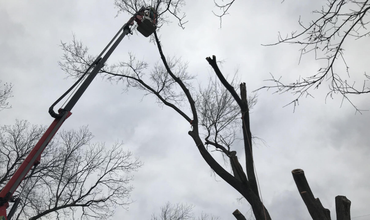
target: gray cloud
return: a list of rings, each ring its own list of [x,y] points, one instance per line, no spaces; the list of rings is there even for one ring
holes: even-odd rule
[[[346,102],[340,109],[340,99],[329,100],[325,103],[325,90],[316,90],[313,98],[302,99],[294,114],[291,107],[282,108],[294,98],[290,94],[275,95],[270,91],[260,91],[257,105],[251,112],[252,132],[265,142],[256,142],[255,161],[263,197],[273,219],[310,219],[296,189],[290,171],[296,168],[303,168],[315,194],[334,214],[334,197],[339,194],[346,195],[352,202],[352,216],[368,214],[366,202],[370,195],[368,184],[370,171],[367,165],[369,154],[369,136],[366,128],[369,123],[369,112],[356,116],[352,107]],[[88,125],[95,136],[95,140],[110,143],[120,140],[144,162],[144,166],[136,175],[132,197],[133,202],[128,211],[118,209],[114,219],[147,219],[167,202],[194,204],[197,210],[218,216],[222,219],[233,219],[231,213],[237,208],[244,213],[251,213],[247,202],[237,200],[240,196],[230,186],[214,175],[202,158],[187,133],[191,126],[172,111],[158,106],[154,98],[135,90],[123,91],[123,85],[106,82],[98,76],[73,111],[73,115],[67,120],[63,128],[67,129]],[[116,15],[112,2],[84,1],[75,3],[55,1],[13,2],[1,1],[0,6],[0,67],[0,80],[14,84],[14,98],[10,100],[13,108],[0,112],[1,124],[13,124],[15,119],[26,119],[35,124],[48,125],[52,120],[47,113],[48,106],[73,83],[75,79],[67,78],[57,64],[61,57],[60,41],[70,41],[73,33],[89,47],[92,54],[98,54],[129,16],[125,14]],[[239,1],[223,20],[223,27],[219,29],[219,20],[212,15],[212,2],[190,1],[185,8],[189,22],[185,30],[176,27],[176,23],[164,25],[161,31],[164,52],[180,57],[189,63],[189,72],[198,77],[195,82],[203,83],[213,73],[204,58],[213,54],[225,61],[221,67],[225,74],[232,75],[238,70],[241,79],[246,81],[250,93],[262,85],[270,72],[278,76],[283,75],[288,80],[318,70],[319,64],[308,58],[299,65],[297,48],[286,46],[262,47],[261,43],[274,42],[278,30],[288,33],[298,27],[296,22],[300,13],[311,19],[310,8],[317,8],[319,1],[303,3],[269,1],[254,3]],[[127,53],[131,52],[152,64],[159,60],[158,52],[149,40],[134,33],[123,41],[109,62],[127,59]],[[363,107],[369,109],[366,99],[354,97],[354,101]],[[360,47],[356,47],[360,54],[364,53]]]

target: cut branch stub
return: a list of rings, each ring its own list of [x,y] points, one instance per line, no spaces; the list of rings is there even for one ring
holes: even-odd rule
[[[246,83],[241,83],[240,85],[240,89],[241,97],[242,101],[246,101],[247,100]]]
[[[246,220],[246,219],[242,213],[237,209],[232,213],[237,220]]]
[[[321,203],[319,199],[315,199],[313,194],[308,183],[303,170],[299,169],[296,169],[292,171],[292,173],[293,177],[299,192],[313,220],[330,220],[330,212],[329,210],[324,208]]]
[[[240,106],[242,117],[242,126],[243,134],[244,146],[246,161],[246,171],[247,175],[251,188],[255,194],[259,197],[259,193],[258,188],[257,179],[255,175],[254,161],[253,157],[252,136],[250,126],[250,121],[248,104],[247,95],[246,84],[241,82],[240,87],[240,95],[241,99],[240,102]]]
[[[350,220],[350,209],[351,201],[349,200],[344,196],[336,196],[335,200],[336,204],[336,206],[337,220]]]
[[[309,185],[304,174],[304,171],[301,169],[296,169],[292,171],[293,177],[296,184],[299,192],[300,194],[305,193],[307,193],[307,198],[308,196],[311,200],[315,198],[314,197]]]

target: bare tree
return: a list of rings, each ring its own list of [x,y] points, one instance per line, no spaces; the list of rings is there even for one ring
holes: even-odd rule
[[[16,215],[18,219],[28,218],[33,220],[43,218],[49,219],[53,217],[57,219],[73,218],[79,215],[81,219],[102,218],[107,219],[113,212],[116,206],[126,207],[130,203],[129,196],[132,188],[129,184],[132,179],[131,172],[135,171],[140,167],[141,163],[133,157],[131,153],[122,149],[122,145],[118,143],[111,147],[104,146],[104,144],[90,144],[93,136],[86,127],[76,131],[62,131],[54,141],[46,148],[41,161],[28,176],[16,193],[16,197],[21,198],[21,205]],[[16,168],[24,159],[42,134],[45,128],[38,126],[30,126],[26,121],[19,121],[13,126],[2,126],[1,131],[1,162],[3,168],[1,175],[1,184],[3,185]]]
[[[6,83],[2,83],[0,80],[0,111],[2,110],[10,107],[9,103],[7,101],[11,96],[12,98],[12,84]]]
[[[188,133],[193,139],[197,147],[204,159],[208,164],[217,174],[245,197],[251,205],[257,219],[271,219],[259,196],[257,183],[255,175],[252,148],[251,134],[249,126],[249,110],[245,84],[241,84],[242,97],[241,98],[223,76],[217,66],[215,58],[207,58],[208,62],[215,68],[216,74],[222,84],[217,84],[223,89],[219,91],[214,83],[210,84],[208,89],[203,90],[200,94],[196,96],[198,100],[194,99],[190,89],[192,76],[187,73],[186,68],[178,59],[165,57],[157,34],[153,33],[162,63],[155,66],[148,76],[145,73],[149,65],[142,61],[138,61],[131,55],[128,61],[110,65],[101,70],[108,80],[113,80],[126,82],[126,86],[141,89],[154,95],[160,102],[176,111],[185,120],[192,125],[192,130]],[[236,152],[231,146],[235,138],[233,130],[230,133],[230,126],[237,122],[243,131],[245,150],[247,172],[245,174],[236,156]],[[82,44],[74,42],[71,44],[64,44],[63,47],[65,52],[64,61],[61,66],[69,71],[68,73],[75,76],[82,72],[81,69],[73,69],[76,65],[69,60],[89,60],[83,57],[75,58],[82,54],[88,57],[87,53],[72,52],[84,47],[72,48],[76,45]],[[207,149],[211,147],[222,153],[228,160],[231,165],[234,175],[227,171],[212,155]],[[201,136],[202,131],[206,132],[203,143]],[[187,108],[184,103],[180,105],[179,103],[186,101]],[[239,120],[238,116],[242,116],[242,120]]]
[[[218,218],[211,215],[206,214],[202,213],[199,217],[194,216],[193,210],[193,206],[192,205],[188,205],[180,204],[172,205],[168,202],[166,205],[161,208],[160,214],[157,215],[153,214],[151,218],[151,220],[191,220],[189,219],[198,220],[217,220]]]
[[[239,94],[235,89],[233,83],[229,83],[220,70],[215,56],[205,58],[214,70],[217,80],[210,83],[207,88],[201,90],[197,93],[192,85],[192,75],[187,72],[186,66],[179,59],[166,57],[158,34],[154,32],[154,41],[159,53],[159,59],[163,62],[156,64],[150,71],[148,63],[136,59],[134,55],[130,54],[128,60],[109,65],[102,69],[101,73],[106,79],[123,83],[126,87],[140,89],[155,96],[159,102],[175,111],[192,127],[188,134],[193,140],[196,147],[209,167],[220,177],[241,194],[249,203],[257,220],[270,220],[271,218],[264,204],[260,195],[254,164],[252,138],[250,123],[249,109],[255,102],[255,98],[247,98],[246,84],[241,82]],[[74,41],[70,44],[63,44],[62,47],[65,53],[61,66],[69,75],[78,76],[83,71],[82,67],[90,64],[86,47],[82,47],[82,43]],[[238,130],[244,145],[243,150],[237,152],[234,142],[238,135]],[[212,152],[217,151],[226,159],[222,162],[218,161]],[[297,182],[298,188],[309,190],[308,183],[302,187],[302,182]],[[236,219],[242,219],[242,214],[234,211]],[[240,163],[238,157],[245,157],[245,164]],[[314,210],[321,210],[322,206],[313,205]],[[83,61],[77,64],[72,60]],[[225,162],[230,165],[225,167]]]
[[[368,83],[370,76],[365,72],[363,78],[363,83],[358,83],[350,79],[351,72],[345,57],[346,42],[361,40],[364,44],[368,44],[367,39],[370,33],[369,30],[368,12],[370,8],[370,4],[368,1],[352,0],[327,0],[325,5],[320,9],[312,12],[317,15],[317,19],[311,21],[307,24],[303,22],[300,17],[298,21],[303,30],[293,32],[289,35],[283,36],[279,33],[277,43],[267,44],[269,46],[286,43],[289,44],[297,44],[302,46],[300,50],[301,56],[312,53],[314,53],[316,60],[325,60],[326,64],[319,69],[317,73],[313,73],[309,76],[300,78],[293,82],[283,82],[281,78],[277,78],[273,76],[270,80],[273,85],[267,85],[262,88],[275,89],[278,93],[291,92],[296,95],[296,99],[292,103],[296,105],[300,97],[310,95],[311,90],[319,87],[327,82],[330,90],[327,95],[331,97],[336,94],[339,94],[353,106],[358,111],[360,111],[350,99],[350,95],[357,95],[370,93],[370,87]]]
[[[8,181],[15,172],[18,167],[23,161],[40,138],[44,132],[45,128],[41,126],[30,126],[28,122],[24,121],[17,121],[13,126],[5,125],[0,128],[0,161],[1,165],[0,170],[0,187],[2,188]],[[50,151],[45,151],[46,156]]]

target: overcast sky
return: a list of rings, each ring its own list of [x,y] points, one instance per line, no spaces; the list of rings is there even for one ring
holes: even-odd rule
[[[251,128],[253,134],[263,140],[255,143],[255,162],[263,201],[273,219],[311,219],[293,181],[291,170],[299,168],[304,170],[314,195],[319,198],[335,219],[335,196],[344,195],[352,201],[351,212],[354,220],[368,219],[370,212],[368,208],[370,171],[369,160],[370,155],[368,127],[370,123],[370,113],[356,114],[354,108],[345,101],[341,107],[341,97],[325,99],[327,90],[324,84],[322,88],[313,92],[315,98],[303,98],[293,114],[292,106],[282,107],[294,99],[291,94],[277,95],[270,91],[258,91],[258,104],[251,110]],[[187,135],[190,125],[174,112],[158,105],[153,97],[136,90],[124,91],[123,85],[110,83],[98,76],[73,110],[73,114],[65,123],[62,129],[76,129],[86,124],[95,136],[94,141],[110,144],[120,140],[145,164],[135,176],[134,187],[131,197],[133,201],[128,210],[118,208],[113,219],[148,219],[168,202],[194,205],[196,213],[209,213],[224,219],[233,219],[232,212],[237,208],[247,216],[251,212],[248,204],[238,193],[213,173],[201,157],[191,138]],[[0,112],[0,125],[13,124],[16,119],[28,120],[31,124],[48,125],[53,121],[47,112],[49,107],[74,81],[61,71],[58,64],[62,56],[61,41],[70,42],[74,36],[88,46],[92,55],[97,55],[106,45],[119,28],[130,18],[125,12],[118,15],[112,1],[102,0],[58,1],[54,0],[12,1],[0,0],[0,81],[13,84],[14,97],[9,100],[13,108]],[[206,81],[214,73],[204,58],[213,55],[224,61],[220,67],[225,75],[232,76],[236,71],[241,81],[246,82],[249,93],[265,84],[271,73],[288,81],[317,71],[321,65],[310,56],[305,57],[299,66],[299,47],[285,45],[266,47],[260,45],[276,41],[278,31],[289,33],[299,28],[297,21],[300,14],[306,23],[315,16],[310,12],[321,7],[319,0],[283,1],[236,1],[223,21],[220,29],[218,18],[213,15],[212,10],[216,10],[212,0],[188,1],[183,10],[187,15],[188,22],[184,31],[174,22],[163,26],[159,33],[165,54],[178,57],[189,64],[188,73],[195,75],[194,87]],[[160,60],[155,45],[137,33],[123,40],[110,60],[127,60],[128,51],[153,64]],[[360,75],[370,68],[368,60],[369,41],[348,43],[347,56],[352,70]],[[360,109],[370,109],[369,96],[358,96],[351,99]]]

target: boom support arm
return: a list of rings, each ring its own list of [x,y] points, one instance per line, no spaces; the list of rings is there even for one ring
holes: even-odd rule
[[[61,112],[66,111],[71,111],[74,106],[80,98],[87,88],[104,65],[107,60],[119,44],[124,37],[131,32],[130,27],[129,27],[134,20],[133,16],[117,33],[102,52],[88,68],[80,79],[65,93],[49,108],[49,112],[52,117],[57,118],[61,118]],[[73,96],[71,98],[64,108],[60,110],[59,114],[54,112],[53,107],[71,91],[74,87],[76,85],[83,79],[86,74],[89,74]]]
[[[0,220],[10,220],[15,210],[11,210],[8,217],[6,211],[9,201],[21,182],[26,176],[33,166],[39,164],[42,152],[43,152],[47,145],[67,118],[72,114],[71,111],[74,106],[98,73],[104,65],[107,60],[125,36],[131,32],[130,27],[134,22],[136,18],[135,14],[117,33],[106,47],[86,71],[84,75],[88,74],[87,78],[82,77],[64,94],[50,107],[49,112],[51,116],[55,118],[52,123],[41,138],[9,181],[1,191],[0,194]],[[54,113],[53,107],[71,91],[83,78],[85,78],[81,85],[63,109],[59,109],[58,113]]]

